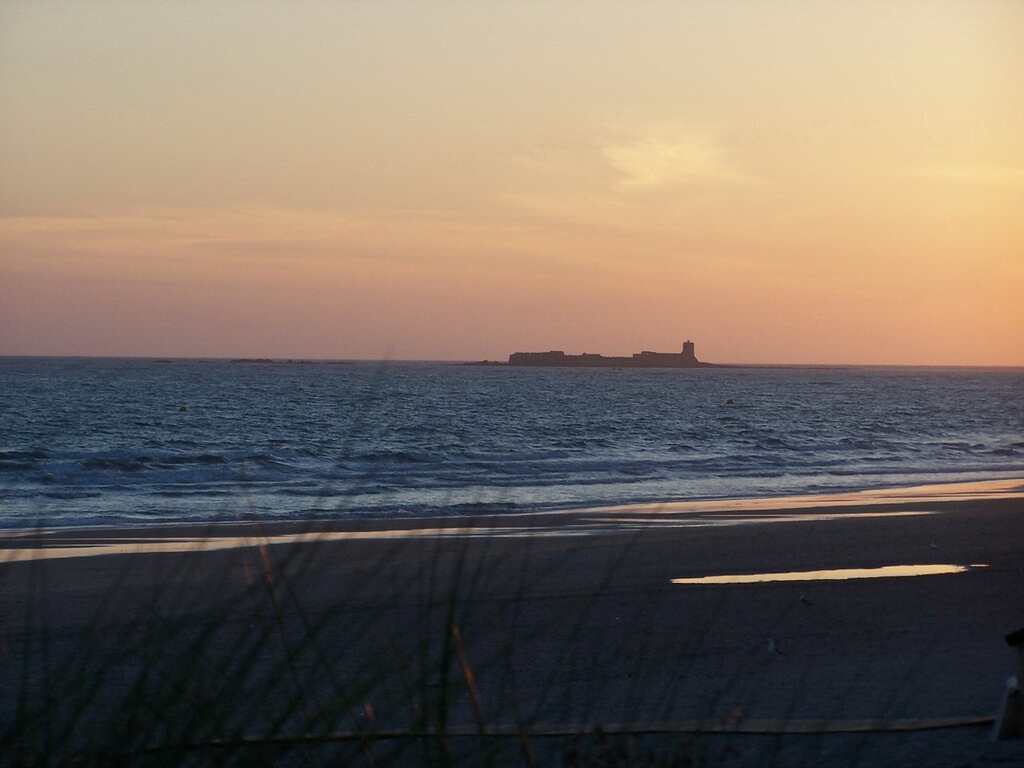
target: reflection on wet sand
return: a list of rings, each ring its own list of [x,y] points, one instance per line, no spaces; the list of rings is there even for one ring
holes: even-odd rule
[[[928,564],[924,565],[899,565],[870,568],[841,569],[772,573],[746,574],[736,574],[672,579],[673,584],[740,584],[770,582],[791,582],[906,577],[960,573],[988,566],[985,564],[957,565],[951,564]]]
[[[586,518],[590,523],[617,524],[621,526],[636,525],[679,527],[716,527],[737,525],[794,522],[815,522],[839,520],[854,517],[860,519],[882,517],[918,516],[938,514],[938,511],[900,511],[861,512],[816,512],[789,514],[783,513],[776,514],[764,513],[753,514],[665,515],[647,517],[635,516],[597,516]]]
[[[646,531],[655,528],[697,528],[775,523],[824,521],[853,517],[923,516],[936,513],[925,511],[893,511],[868,513],[767,514],[751,515],[632,517],[628,516],[588,517],[569,515],[556,525],[491,527],[486,525],[404,528],[364,530],[331,530],[264,535],[220,536],[215,535],[183,536],[117,536],[99,531],[97,536],[62,537],[55,531],[10,532],[0,533],[0,563],[44,559],[61,559],[103,555],[199,552],[272,545],[342,541],[458,537],[526,538],[581,537]],[[29,545],[23,540],[30,535],[43,535],[43,541]]]
[[[452,537],[538,538],[579,537],[645,532],[660,528],[701,528],[744,525],[934,515],[943,511],[899,508],[912,504],[1024,497],[1024,482],[1019,479],[1007,480],[949,484],[794,497],[692,501],[565,510],[504,516],[485,516],[468,525],[460,518],[443,518],[433,525],[394,521],[394,527],[344,529],[345,521],[337,523],[343,529],[264,533],[257,523],[217,527],[217,533],[188,526],[175,536],[138,529],[73,529],[0,531],[0,563],[42,559],[59,559],[102,555],[198,552],[270,545],[356,540],[383,540]],[[874,573],[870,575],[801,577],[787,580],[808,580],[812,578],[866,578],[905,574]],[[736,584],[740,577],[729,577]]]
[[[691,514],[737,512],[750,513],[774,510],[791,510],[823,507],[870,506],[887,506],[921,502],[929,503],[1024,497],[1024,480],[1016,478],[1012,479],[940,484],[795,496],[736,499],[716,499],[602,507],[584,510],[589,513],[656,514]]]

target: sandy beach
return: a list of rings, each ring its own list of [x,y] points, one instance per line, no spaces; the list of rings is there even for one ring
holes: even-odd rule
[[[1024,624],[1024,483],[1009,483],[779,501],[698,503],[511,516],[305,524],[289,523],[7,532],[0,534],[0,729],[9,746],[0,762],[18,764],[38,754],[74,760],[119,752],[130,763],[222,763],[228,753],[253,752],[302,763],[314,756],[409,764],[490,758],[501,764],[556,763],[569,751],[665,749],[720,765],[1024,765],[1024,741],[989,743],[987,735],[1007,676],[1016,672],[1016,659],[1002,638]],[[866,571],[897,566],[958,566],[948,573],[839,579],[791,575],[840,569]],[[579,744],[564,733],[599,727],[649,735],[591,737]],[[752,583],[686,583],[704,577],[770,575]],[[392,738],[427,731],[444,738]]]

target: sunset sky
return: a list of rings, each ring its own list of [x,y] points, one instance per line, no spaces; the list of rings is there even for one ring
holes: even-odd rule
[[[1024,3],[1018,2],[471,2],[0,2],[0,354],[403,359],[504,359],[514,351],[600,352],[677,351],[691,338],[700,359],[725,363],[1024,365]]]

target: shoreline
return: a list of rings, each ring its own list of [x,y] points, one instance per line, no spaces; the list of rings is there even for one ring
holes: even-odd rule
[[[205,551],[269,545],[325,542],[329,541],[474,536],[513,537],[560,536],[576,537],[608,535],[666,528],[704,528],[836,520],[853,517],[860,519],[936,514],[951,506],[995,500],[1024,499],[1024,478],[933,484],[833,493],[613,505],[530,512],[487,514],[477,516],[389,517],[368,517],[356,519],[258,520],[148,523],[134,525],[59,526],[50,528],[0,528],[0,564],[37,558],[61,558],[118,554]]]
[[[380,359],[358,358],[269,358],[199,357],[135,356],[15,354],[0,354],[0,364],[13,361],[69,360],[74,361],[118,361],[167,364],[184,363],[231,363],[237,361],[242,363],[259,364],[266,360],[270,364],[342,364],[365,365],[425,365],[509,367],[507,361],[483,359]],[[1024,365],[1004,364],[937,364],[853,363],[757,363],[728,362],[712,364],[716,367],[751,369],[913,370],[938,371],[946,370],[1023,372]]]
[[[762,723],[791,723],[785,743],[793,762],[848,763],[852,753],[871,765],[982,765],[991,757],[1024,762],[1024,742],[988,743],[984,728],[1016,663],[1002,636],[1024,624],[1024,488],[1018,480],[996,484],[931,486],[852,496],[805,497],[803,506],[730,500],[725,508],[601,509],[478,518],[206,525],[6,532],[0,541],[0,640],[9,663],[0,679],[0,735],[23,701],[47,702],[54,684],[68,697],[85,696],[73,733],[115,733],[124,712],[153,712],[156,720],[133,725],[152,744],[176,744],[159,723],[190,717],[194,700],[216,700],[220,731],[246,739],[293,739],[311,729],[365,733],[368,701],[381,734],[420,728],[410,703],[434,696],[440,678],[452,680],[444,716],[428,710],[427,732],[442,728],[473,751],[474,707],[459,665],[472,669],[484,719],[496,732],[517,728],[517,710],[535,732],[575,732],[603,724],[724,723],[705,743],[764,757],[776,754],[781,736],[752,734]],[[705,578],[726,574],[798,574],[830,569],[874,569],[920,564],[922,575],[859,579],[714,582]],[[794,733],[804,723],[913,722],[973,723],[927,731],[860,735]],[[314,702],[326,719],[310,726],[301,716]],[[200,744],[208,727],[203,715],[186,738]],[[450,627],[458,627],[462,661],[451,656]],[[34,557],[43,548],[94,556]],[[447,657],[449,678],[433,676]]]

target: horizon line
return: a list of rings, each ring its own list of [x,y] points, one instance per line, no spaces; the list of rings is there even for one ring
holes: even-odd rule
[[[141,355],[69,354],[18,354],[0,353],[0,360],[22,359],[119,360],[182,362],[223,362],[244,364],[420,364],[477,365],[483,367],[532,367],[528,366],[510,366],[506,360],[437,358],[383,358],[285,357],[263,356],[259,357],[213,356]],[[772,362],[746,363],[725,362],[711,364],[711,368],[837,368],[982,369],[1024,370],[1024,364],[917,363],[880,363]],[[652,368],[644,370],[677,370],[672,368]]]

